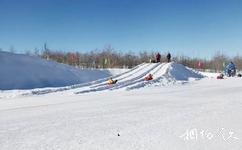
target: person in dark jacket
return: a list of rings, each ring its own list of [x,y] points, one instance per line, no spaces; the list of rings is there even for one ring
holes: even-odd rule
[[[236,75],[236,67],[234,63],[232,62],[230,62],[225,68],[225,74],[230,77],[232,76],[232,77]]]
[[[156,61],[157,63],[160,62],[161,56],[159,52],[156,54]]]
[[[171,60],[171,54],[169,52],[167,55],[167,62],[169,63]]]
[[[221,73],[218,77],[217,75],[217,79],[224,79],[224,75]]]

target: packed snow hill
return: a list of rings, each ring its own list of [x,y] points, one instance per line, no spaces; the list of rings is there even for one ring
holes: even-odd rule
[[[56,63],[58,62],[44,60],[38,57],[33,57],[21,54],[14,54],[6,52],[0,51],[0,90],[23,89],[28,89],[48,87],[59,87],[88,82],[114,75],[118,71],[114,70],[107,70],[87,69],[83,69],[75,68],[64,64]],[[121,71],[123,70],[118,70]]]
[[[69,91],[69,93],[78,94],[93,92],[105,91],[116,90],[130,90],[137,89],[145,87],[154,86],[167,86],[175,84],[180,84],[188,82],[191,80],[202,79],[204,76],[197,72],[180,64],[172,62],[170,63],[144,63],[137,66],[129,70],[114,76],[110,79],[110,77],[104,78],[94,81],[81,84],[77,84],[58,88],[46,88],[29,90],[13,91],[2,92],[2,97],[13,97],[21,95],[25,96],[30,95],[38,95],[51,93],[58,92]],[[148,75],[150,79],[146,79]],[[111,83],[115,80],[115,84]]]
[[[202,75],[197,72],[182,65],[173,62],[169,63],[144,63],[122,74],[113,77],[112,80],[116,81],[115,84],[107,84],[107,81],[104,81],[100,80],[100,82],[92,83],[91,86],[75,89],[74,93],[78,94],[82,93],[93,92],[99,91],[108,90],[127,89],[125,90],[138,89],[143,87],[154,86],[165,86],[177,83],[182,83],[187,82],[191,79],[199,79],[203,77]],[[147,79],[147,76],[151,76],[151,79]]]
[[[89,150],[158,150],[162,149],[171,150],[212,150],[216,149],[223,150],[240,150],[242,146],[242,119],[242,103],[241,99],[242,79],[237,77],[224,77],[224,81],[216,79],[216,74],[200,73],[180,64],[172,62],[168,63],[144,63],[119,74],[89,82],[62,87],[52,88],[43,88],[37,89],[0,91],[0,150],[50,150],[74,150],[78,149]]]

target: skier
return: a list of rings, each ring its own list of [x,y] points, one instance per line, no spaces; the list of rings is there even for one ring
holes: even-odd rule
[[[147,74],[149,75],[145,77],[145,80],[148,81],[153,79],[152,74]]]
[[[159,52],[156,54],[156,61],[157,63],[160,62],[161,56]]]
[[[113,80],[111,77],[108,81],[108,84],[116,84],[118,80]]]
[[[230,62],[225,68],[225,74],[230,77],[232,76],[232,77],[236,75],[236,67],[234,63],[232,62]]]
[[[167,55],[167,62],[169,63],[171,60],[171,54],[169,52]]]

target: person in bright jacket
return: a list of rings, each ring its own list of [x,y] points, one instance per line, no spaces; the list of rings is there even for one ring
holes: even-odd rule
[[[117,80],[113,80],[111,77],[108,81],[108,84],[113,84],[117,83]]]
[[[146,81],[152,80],[153,78],[152,74],[148,74],[145,78]]]
[[[232,62],[230,62],[225,68],[225,74],[230,77],[231,76],[235,76],[236,74],[236,67],[234,63]]]

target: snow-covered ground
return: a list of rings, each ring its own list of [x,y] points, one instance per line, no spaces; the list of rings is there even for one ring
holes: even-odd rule
[[[14,54],[6,52],[0,51],[0,90],[21,89],[27,89],[49,87],[58,87],[89,82],[92,81],[114,75],[128,70],[122,69],[117,70],[113,69],[106,69],[101,70],[93,69],[80,69],[76,68],[66,65],[51,61],[44,60],[37,57],[33,57],[21,54]]]
[[[216,149],[223,150],[240,150],[242,146],[242,100],[242,78],[227,78],[223,80],[218,80],[211,74],[207,77],[184,66],[176,63],[146,64],[144,63],[124,73],[112,77],[118,80],[118,84],[110,86],[106,84],[107,78],[87,83],[59,88],[51,88],[17,91],[0,92],[0,149],[7,150],[28,150],[33,149],[74,150],[78,149],[89,150],[114,150],[118,149],[123,150],[158,150],[162,149],[171,150],[212,150]],[[153,81],[145,81],[144,78],[149,73],[153,74]]]

